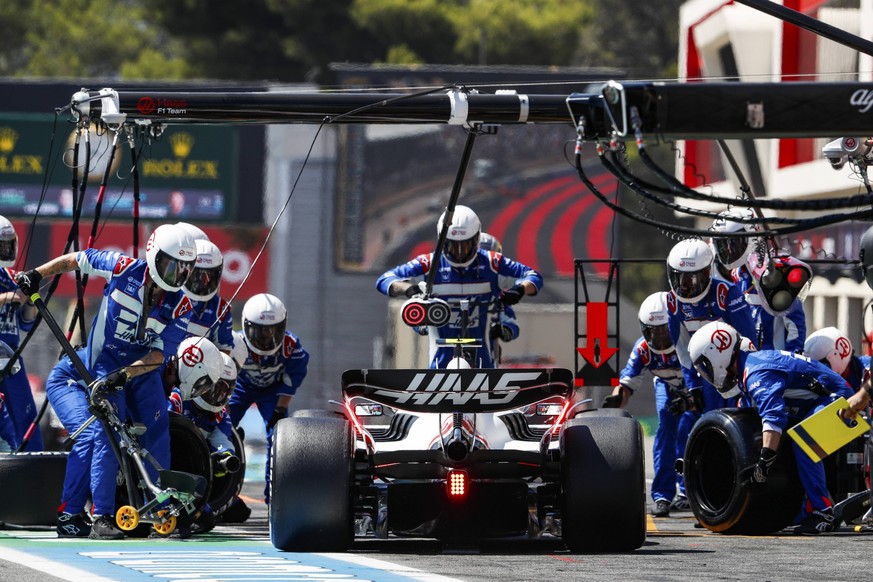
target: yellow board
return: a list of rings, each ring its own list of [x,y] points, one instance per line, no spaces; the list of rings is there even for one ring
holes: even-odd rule
[[[838,415],[838,411],[849,408],[847,400],[841,397],[823,409],[802,421],[787,431],[789,435],[813,461],[819,462],[870,429],[869,423],[858,415],[855,419],[858,423],[853,427],[848,426],[844,420]]]

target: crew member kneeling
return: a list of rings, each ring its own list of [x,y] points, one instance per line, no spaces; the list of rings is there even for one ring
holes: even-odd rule
[[[719,390],[725,398],[732,398],[742,394],[744,403],[756,406],[763,423],[762,448],[759,460],[751,473],[751,479],[754,484],[765,484],[770,467],[775,461],[783,431],[792,425],[810,416],[840,396],[850,398],[853,392],[844,379],[829,368],[804,356],[784,351],[767,350],[755,352],[741,349],[741,343],[748,344],[732,326],[721,322],[712,322],[699,329],[689,341],[689,354],[698,373]],[[831,498],[827,488],[824,466],[811,460],[797,445],[792,443],[800,480],[806,492],[806,516],[794,532],[798,534],[814,535],[834,531],[835,527]]]

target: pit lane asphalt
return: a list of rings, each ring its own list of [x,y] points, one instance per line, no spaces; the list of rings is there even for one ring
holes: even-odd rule
[[[359,539],[347,554],[298,554],[278,552],[269,542],[266,507],[262,500],[263,480],[246,481],[243,492],[254,512],[244,525],[220,525],[211,533],[185,540],[58,541],[50,531],[0,530],[0,581],[49,582],[64,580],[336,580],[404,580],[500,582],[519,580],[752,580],[869,580],[873,533],[855,533],[845,526],[836,534],[812,537],[796,536],[791,533],[756,537],[726,536],[693,527],[696,522],[690,512],[676,513],[667,518],[649,518],[647,540],[641,549],[625,554],[570,554],[557,539],[550,537],[488,541],[475,546],[452,546],[431,540],[409,539]],[[647,474],[651,480],[651,439],[647,439]]]

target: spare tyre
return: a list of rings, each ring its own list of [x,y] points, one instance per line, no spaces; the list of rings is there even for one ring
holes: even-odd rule
[[[758,461],[762,444],[762,422],[754,409],[724,408],[705,413],[695,424],[688,437],[683,464],[686,494],[693,513],[704,527],[712,531],[729,534],[759,535],[778,531],[790,525],[800,509],[804,494],[798,475],[790,438],[785,436],[781,439],[779,453],[764,485],[751,485],[749,468]]]
[[[64,452],[23,452],[19,453],[0,453],[0,490],[4,499],[0,505],[0,522],[25,526],[32,525],[51,526],[57,523],[57,509],[61,502],[68,453]]]

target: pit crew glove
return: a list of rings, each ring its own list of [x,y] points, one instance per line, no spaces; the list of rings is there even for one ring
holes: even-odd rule
[[[423,336],[427,336],[428,334],[428,328],[425,324],[421,326],[417,326],[413,327],[414,331],[419,335]]]
[[[489,332],[489,337],[494,340],[498,339],[503,342],[508,342],[513,339],[512,335],[512,331],[510,328],[499,323],[495,323],[491,325]]]
[[[605,397],[602,403],[601,408],[620,408],[622,401],[622,395],[620,394],[614,395],[612,394]]]
[[[761,451],[760,457],[752,473],[751,479],[754,484],[762,484],[766,482],[769,471],[776,459],[777,455],[777,451],[767,447],[763,447]]]
[[[413,284],[405,290],[405,294],[407,298],[411,298],[421,296],[422,292],[418,284]]]
[[[504,305],[509,306],[517,304],[525,296],[525,290],[523,284],[517,284],[505,290],[501,293],[500,300]]]
[[[106,388],[116,390],[120,390],[130,381],[130,374],[124,369],[122,369],[111,373],[104,378],[103,383]]]
[[[34,294],[39,292],[40,284],[42,280],[42,276],[35,268],[30,270],[16,273],[14,277],[16,282],[23,292],[28,298]]]
[[[685,387],[677,388],[671,388],[669,390],[669,397],[668,408],[669,412],[675,416],[679,416],[685,412],[693,409],[696,405],[693,397],[689,390]]]
[[[287,413],[287,407],[277,406],[274,410],[272,415],[267,424],[267,430],[271,431],[278,421],[286,417]]]

